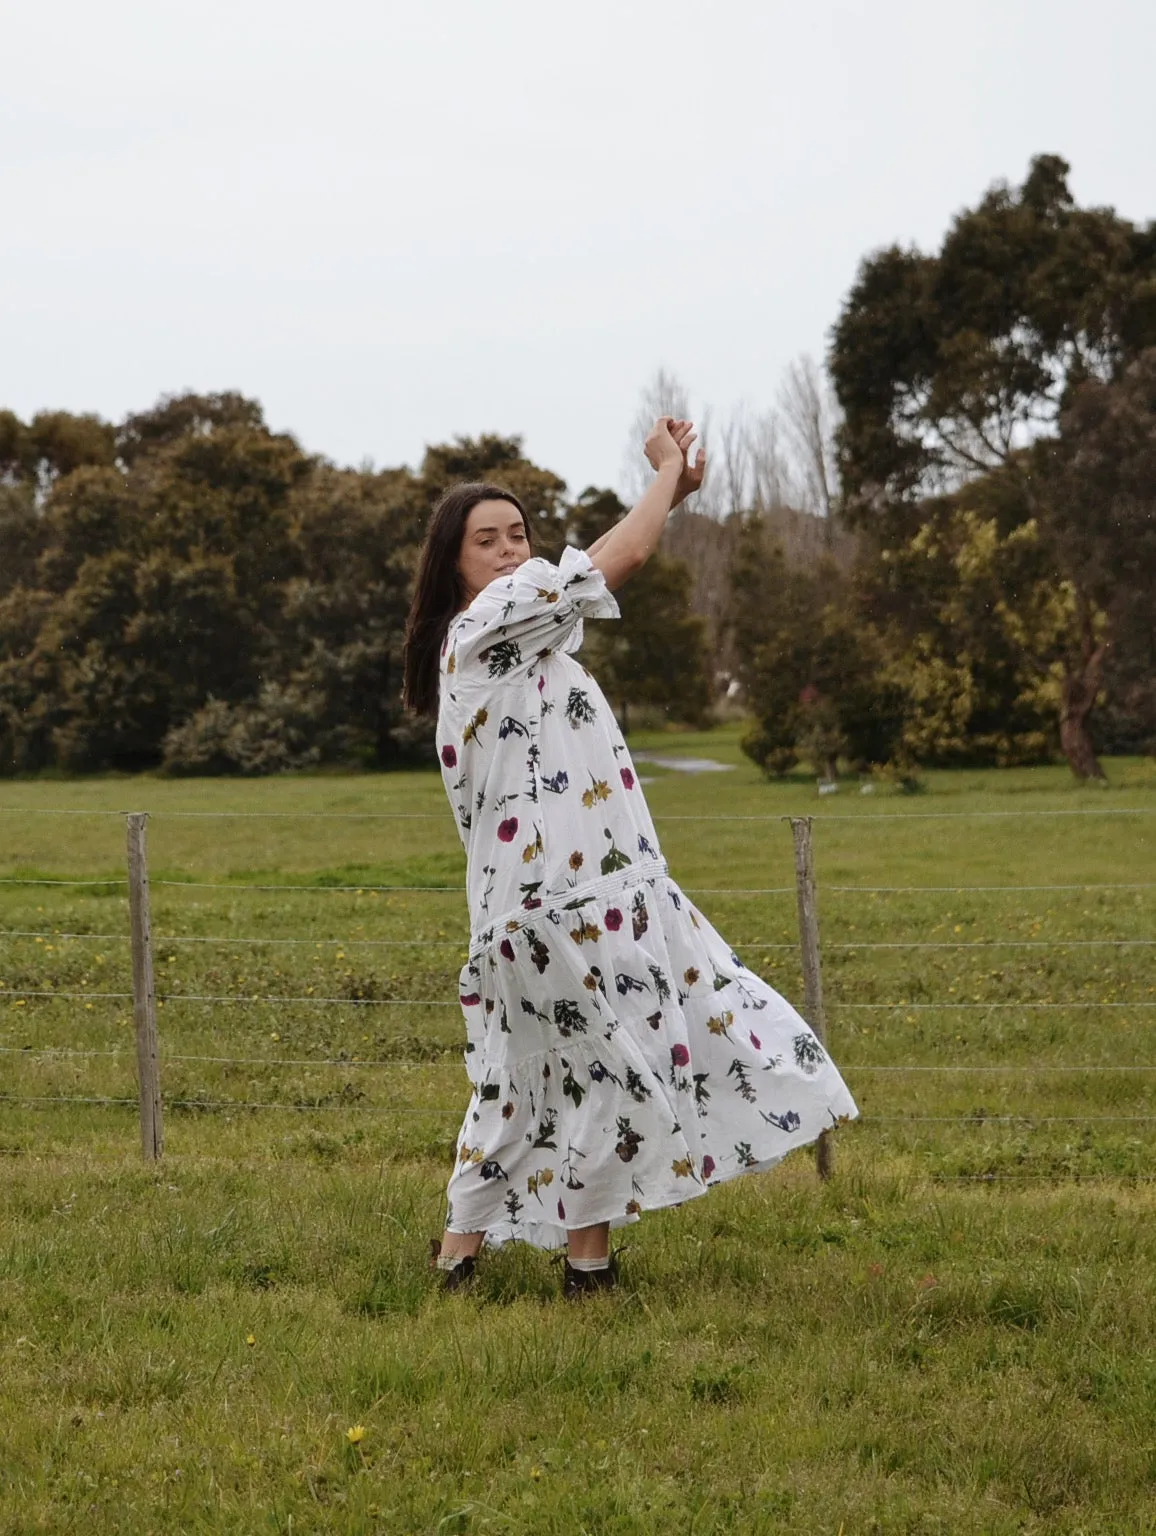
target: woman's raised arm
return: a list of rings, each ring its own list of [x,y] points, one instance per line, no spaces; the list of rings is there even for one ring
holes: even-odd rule
[[[686,458],[694,436],[690,422],[675,422],[669,417],[661,417],[645,441],[646,456],[656,471],[656,478],[628,514],[591,545],[587,551],[593,565],[602,572],[609,587],[614,591],[640,569],[656,548],[670,511],[701,484],[705,463],[701,449],[692,468]]]

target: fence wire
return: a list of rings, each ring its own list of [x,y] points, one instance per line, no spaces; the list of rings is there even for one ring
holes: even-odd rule
[[[896,950],[945,950],[958,951],[989,949],[1065,949],[1103,947],[1156,947],[1156,939],[1091,939],[931,941],[846,941],[824,942],[823,951]],[[356,938],[337,938],[177,935],[160,933],[155,936],[158,947],[192,944],[337,947],[402,948],[463,948],[470,941],[465,933],[460,939],[410,939],[388,940]],[[0,941],[13,938],[78,941],[129,942],[130,934],[87,933],[46,930],[0,930]],[[798,951],[799,941],[737,940],[732,947],[736,950]]]
[[[1148,949],[1156,946],[1156,939],[1111,937],[1074,939],[840,940],[824,944],[824,950],[842,952],[908,951]],[[1036,1063],[1008,1065],[843,1063],[845,1075],[925,1074],[1046,1077],[1112,1073],[1143,1076],[1156,1072],[1156,1064]],[[328,1095],[310,1103],[259,1099],[184,1097],[164,1100],[173,1109],[204,1111],[276,1110],[321,1114],[336,1109],[406,1116],[461,1116],[464,1106],[414,1106],[411,1102],[367,1103],[359,1096]],[[1142,892],[1156,889],[1153,881],[1032,884],[921,885],[816,884],[820,895],[969,895]],[[1145,1125],[1156,1123],[1156,1114],[1049,1115],[1018,1111],[998,1114],[932,1115],[863,1115],[866,1125],[1015,1126],[1027,1131],[1050,1125]],[[458,1008],[457,998],[391,998],[272,994],[166,992],[157,993],[158,1005],[193,1004],[264,1006]],[[156,934],[155,945],[278,946],[321,949],[464,949],[469,937],[388,939]],[[1011,1010],[1153,1010],[1156,1002],[1078,999],[862,1002],[829,997],[830,1008],[884,1012]],[[154,888],[231,893],[463,895],[465,885],[250,883],[161,877],[150,882]],[[810,820],[892,827],[896,821],[944,821],[1156,815],[1156,808],[1090,808],[1027,811],[819,813]],[[398,1058],[241,1056],[165,1052],[159,1056],[162,1065],[313,1069],[348,1072],[396,1067]],[[443,812],[217,812],[172,810],[150,813],[152,821],[199,820],[446,821]],[[52,1047],[0,1046],[0,1054],[44,1062],[95,1059],[132,1060],[131,1051]],[[79,879],[31,876],[0,877],[0,885],[110,890],[128,887],[125,876]],[[53,989],[0,989],[4,998],[131,1002],[133,993]],[[135,1097],[35,1095],[22,1099],[0,1094],[0,1104],[136,1107]],[[129,934],[0,929],[0,940],[124,942]],[[740,897],[795,896],[795,885],[772,887],[685,887],[687,896]],[[670,815],[655,819],[676,822],[782,823],[781,815]],[[126,811],[3,806],[0,814],[125,817]],[[1004,1172],[933,1176],[977,1182],[1056,1177],[1051,1174]],[[733,947],[750,951],[799,952],[799,942],[751,939]],[[1135,1180],[1140,1176],[1119,1173],[1111,1181]],[[451,1044],[441,1054],[456,1054]]]
[[[1079,807],[1064,809],[930,812],[918,811],[863,811],[856,813],[811,812],[810,819],[816,822],[850,821],[869,825],[920,820],[1024,819],[1093,816],[1156,816],[1156,807]],[[152,822],[180,819],[215,820],[436,820],[450,826],[450,819],[445,810],[426,812],[326,812],[303,810],[261,812],[249,811],[212,811],[166,809],[146,812]],[[697,815],[658,812],[653,818],[657,821],[698,822],[737,821],[773,824],[786,820],[782,813],[728,813]],[[52,808],[0,806],[0,814],[105,817],[123,818],[131,813],[123,810],[92,808]]]
[[[222,1004],[280,1004],[367,1007],[459,1007],[458,999],[411,999],[339,998],[274,994],[267,995],[168,993],[157,992],[157,1003],[192,1002]],[[0,989],[0,997],[21,998],[42,998],[66,1000],[132,1000],[132,992],[95,992],[64,990]]]
[[[438,1115],[463,1117],[463,1107],[369,1104],[353,1099],[308,1103],[233,1099],[173,1098],[165,1101],[168,1107],[200,1110],[221,1109],[227,1110],[246,1109],[281,1110],[309,1112],[337,1109],[362,1113],[384,1113],[404,1115]],[[1156,1123],[1156,1115],[1114,1115],[1048,1116],[1021,1114],[942,1116],[892,1116],[860,1115],[860,1121],[866,1125],[950,1124],[979,1129],[992,1125],[1015,1125],[1025,1129],[1049,1124]],[[137,1099],[97,1096],[42,1095],[18,1098],[0,1094],[0,1103],[19,1107],[37,1104],[92,1104],[137,1107]]]
[[[899,886],[832,885],[819,882],[817,891],[839,894],[936,894],[1009,893],[1131,891],[1156,889],[1156,882],[1019,885],[1009,884],[953,886],[910,885]],[[155,878],[150,880],[151,887],[228,891],[234,894],[281,892],[312,894],[350,893],[465,894],[466,886],[398,885],[370,884],[328,885],[215,882]],[[127,886],[127,880],[122,877],[83,880],[33,877],[0,877],[2,885],[80,887]],[[727,887],[702,888],[680,887],[686,895],[745,896],[796,895],[795,886],[749,888]]]
[[[179,1003],[301,1005],[372,1007],[459,1007],[457,999],[339,997],[275,994],[206,994],[171,992],[157,992],[158,1003]],[[1117,1009],[1156,1010],[1156,1001],[1002,1001],[938,1002],[934,1001],[862,1002],[828,998],[827,1003],[832,1008],[879,1011],[975,1010],[992,1009],[1064,1010]],[[45,989],[0,989],[0,997],[72,1000],[132,1000],[132,992],[97,992]]]
[[[0,884],[4,885],[52,887],[88,887],[127,886],[128,882],[126,877],[108,877],[100,879],[83,879],[24,877],[0,877]]]
[[[405,1116],[432,1115],[444,1116],[453,1115],[461,1119],[462,1108],[449,1109],[441,1107],[424,1108],[410,1105],[368,1105],[356,1101],[303,1104],[272,1101],[181,1099],[165,1099],[165,1106],[169,1108],[200,1110],[280,1110],[300,1112],[321,1112],[333,1109],[354,1110],[364,1113],[385,1113]],[[49,1095],[18,1098],[0,1095],[0,1103],[18,1107],[37,1105],[62,1105],[75,1104],[139,1108],[138,1099],[97,1096],[65,1096]]]
[[[1099,1009],[1124,1009],[1143,1010],[1156,1009],[1156,1001],[991,1001],[949,1002],[918,1001],[904,1002],[858,1002],[827,999],[831,1007],[846,1009],[878,1011],[975,1010],[983,1009],[1076,1010]]]
[[[465,894],[466,886],[390,885],[365,883],[357,885],[260,884],[159,879],[149,881],[153,888],[227,891],[232,893],[365,894],[373,892],[396,894]],[[925,885],[887,886],[843,886],[818,884],[819,892],[862,895],[881,894],[967,894],[1064,892],[1135,891],[1156,889],[1156,882],[1088,883],[1077,884],[933,886]],[[127,879],[113,877],[85,880],[30,877],[0,877],[0,885],[55,887],[94,887],[127,886]],[[796,895],[795,886],[749,888],[726,887],[702,888],[680,887],[686,895],[746,896]]]
[[[880,1065],[840,1062],[840,1074],[873,1073],[915,1073],[1033,1075],[1099,1073],[1132,1074],[1156,1073],[1156,1065],[1051,1064],[963,1065]],[[332,1068],[396,1068],[398,1057],[315,1057],[303,1058],[227,1056],[170,1053],[166,1051],[159,1057],[163,1063]],[[0,1054],[16,1055],[24,1059],[51,1061],[94,1058],[130,1060],[134,1054],[127,1049],[80,1049],[64,1046],[0,1046]],[[444,1056],[460,1054],[460,1045],[448,1044],[441,1049]]]

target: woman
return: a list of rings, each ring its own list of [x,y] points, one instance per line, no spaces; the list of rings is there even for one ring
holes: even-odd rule
[[[637,1219],[642,1211],[678,1204],[741,1172],[765,1169],[857,1108],[815,1035],[790,1005],[748,969],[669,878],[637,777],[610,707],[590,674],[575,659],[585,619],[619,616],[612,594],[654,551],[670,510],[702,483],[703,451],[691,463],[692,424],[663,417],[644,448],[657,476],[635,508],[585,552],[567,547],[557,567],[532,555],[529,525],[517,497],[493,485],[464,485],[447,492],[430,520],[406,636],[406,701],[414,709],[437,713],[437,745],[447,792],[466,851],[471,940],[460,984],[472,1094],[458,1142],[446,1230],[434,1253],[449,1290],[471,1278],[481,1246],[518,1238],[544,1248],[568,1247],[564,1293],[575,1297],[616,1283],[608,1229]]]

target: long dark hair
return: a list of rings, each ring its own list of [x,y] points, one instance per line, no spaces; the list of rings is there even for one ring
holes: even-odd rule
[[[472,509],[485,500],[500,500],[510,503],[521,514],[529,549],[533,553],[532,530],[524,508],[517,496],[503,488],[483,481],[456,485],[445,492],[431,515],[419,561],[415,590],[406,625],[404,648],[404,706],[420,714],[434,714],[438,703],[439,653],[451,619],[463,605],[464,595],[457,565],[466,522]]]

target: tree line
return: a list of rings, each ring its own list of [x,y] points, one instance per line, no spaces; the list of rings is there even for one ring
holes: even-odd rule
[[[911,782],[922,764],[1027,764],[1063,753],[1081,778],[1100,777],[1103,752],[1156,750],[1156,230],[1074,202],[1063,160],[1042,156],[1019,188],[998,185],[954,220],[937,254],[893,247],[866,257],[832,331],[826,374],[807,360],[791,366],[774,410],[705,424],[711,467],[697,505],[674,514],[660,551],[620,595],[623,623],[590,626],[585,656],[627,725],[640,709],[698,725],[725,699],[750,715],[744,749],[772,775],[808,761],[821,773],[882,767]],[[431,759],[430,724],[407,717],[400,704],[401,641],[417,554],[431,507],[450,483],[483,478],[508,486],[528,505],[541,554],[591,542],[626,510],[614,491],[593,487],[572,498],[561,478],[525,457],[520,439],[486,435],[428,448],[419,469],[343,470],[267,428],[258,402],[229,393],[172,397],[119,423],[50,411],[27,422],[0,410],[0,772],[159,768],[176,773],[262,773],[322,763],[396,764]],[[640,402],[640,417],[689,412],[679,381],[661,371]]]
[[[613,492],[591,490],[570,502],[562,479],[525,458],[518,439],[489,436],[430,447],[418,472],[346,470],[303,452],[293,437],[268,430],[258,402],[229,393],[173,397],[118,424],[60,412],[42,413],[27,423],[0,411],[0,772],[162,769],[176,774],[264,773],[322,763],[360,763],[378,768],[432,758],[431,722],[407,718],[400,701],[402,636],[416,562],[429,512],[447,486],[461,480],[496,480],[519,495],[530,510],[538,552],[557,559],[566,540],[587,543],[626,511]],[[701,722],[709,704],[705,625],[689,609],[690,575],[684,563],[659,555],[632,586],[622,625],[594,640],[598,675],[622,709],[638,703]]]

